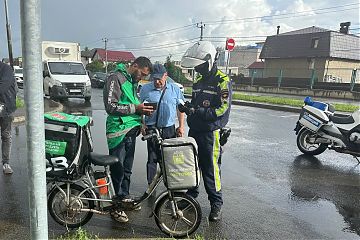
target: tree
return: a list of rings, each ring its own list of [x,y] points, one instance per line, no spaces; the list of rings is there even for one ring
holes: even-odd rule
[[[102,61],[100,60],[94,60],[94,61],[86,65],[86,69],[92,72],[103,72],[104,70],[104,65]]]
[[[110,62],[108,62],[108,68],[107,66],[108,73],[115,70],[118,63]]]
[[[169,56],[166,58],[166,62],[164,65],[167,70],[168,76],[174,80],[175,81],[180,83],[184,83],[189,82],[189,81],[182,72],[181,68],[180,68],[176,66],[175,65],[173,61],[171,61],[171,56]]]

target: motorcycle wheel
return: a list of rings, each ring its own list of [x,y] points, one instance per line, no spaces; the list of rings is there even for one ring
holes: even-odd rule
[[[327,144],[319,143],[313,143],[309,141],[310,136],[311,137],[315,137],[317,135],[304,127],[299,133],[297,137],[297,145],[300,151],[303,153],[307,155],[318,155],[324,152],[327,148]]]
[[[174,192],[174,200],[177,206],[178,210],[175,217],[172,212],[171,200],[167,194],[157,202],[159,203],[155,206],[154,215],[155,213],[155,221],[160,230],[164,233],[171,237],[178,238],[187,237],[195,231],[196,231],[200,224],[202,216],[201,208],[198,202],[192,197],[184,193],[178,192]]]
[[[54,188],[54,189],[50,194],[48,200],[48,209],[50,214],[55,221],[61,225],[70,228],[77,228],[86,224],[90,220],[93,215],[93,212],[82,212],[78,210],[83,209],[94,209],[94,201],[90,200],[85,200],[77,198],[80,193],[86,189],[81,186],[74,184],[70,184],[70,203],[71,204],[67,205],[65,196],[58,188]],[[79,197],[93,198],[91,194],[87,190]],[[66,192],[67,184],[63,184],[65,185],[59,186]]]

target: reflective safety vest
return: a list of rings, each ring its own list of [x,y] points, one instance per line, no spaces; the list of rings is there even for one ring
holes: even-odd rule
[[[113,149],[121,143],[125,137],[126,133],[130,131],[133,128],[141,125],[141,116],[134,114],[123,116],[118,116],[108,115],[106,122],[106,134],[108,146],[109,149]],[[121,86],[122,94],[118,102],[120,104],[140,104],[139,100],[134,89],[130,75],[126,72],[120,71],[125,76],[127,80]]]
[[[191,103],[198,109],[194,114],[187,117],[187,122],[190,128],[195,131],[213,131],[224,127],[228,123],[231,106],[232,94],[232,87],[230,78],[220,70],[214,69],[210,76],[206,80],[201,76],[196,79],[197,80],[193,85]]]

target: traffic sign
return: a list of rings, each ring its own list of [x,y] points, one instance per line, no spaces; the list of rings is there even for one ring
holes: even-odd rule
[[[234,39],[230,38],[226,40],[226,50],[231,51],[234,49],[235,45],[235,43]]]

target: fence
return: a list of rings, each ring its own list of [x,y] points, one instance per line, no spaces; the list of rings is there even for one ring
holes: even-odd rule
[[[252,75],[250,77],[236,76],[232,76],[232,81],[236,84],[254,86],[261,86],[281,88],[290,88],[313,89],[335,90],[360,92],[360,74],[358,70],[354,69],[349,69],[335,68],[322,70],[314,69],[309,69],[293,68],[291,69],[269,69],[258,71],[251,70]]]

